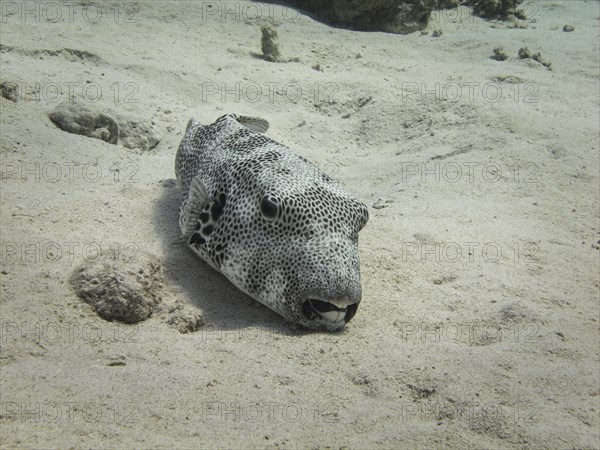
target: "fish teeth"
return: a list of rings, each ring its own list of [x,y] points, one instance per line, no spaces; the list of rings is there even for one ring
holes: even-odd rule
[[[337,322],[343,319],[345,315],[345,311],[330,311],[326,312],[319,312],[320,316],[329,321],[336,322]]]
[[[346,307],[355,303],[355,300],[348,299],[344,298],[345,299],[330,299],[324,300],[332,304],[335,306],[340,309],[345,309]]]

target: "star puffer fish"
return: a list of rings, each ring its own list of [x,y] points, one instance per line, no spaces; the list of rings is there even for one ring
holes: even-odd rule
[[[228,113],[206,127],[191,119],[176,155],[175,172],[181,188],[179,224],[184,238],[190,248],[212,267],[226,276],[237,288],[290,321],[308,329],[334,331],[343,328],[356,314],[362,295],[358,246],[358,234],[368,221],[368,208],[339,184],[311,163],[288,148],[264,135],[269,127],[267,120]]]

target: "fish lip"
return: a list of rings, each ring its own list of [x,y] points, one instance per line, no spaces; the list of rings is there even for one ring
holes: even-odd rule
[[[344,301],[335,301],[335,303],[331,301],[315,298],[307,298],[302,306],[302,310],[306,318],[310,320],[319,320],[337,326],[343,326],[351,320],[357,312],[360,301],[349,304],[342,308],[340,308],[334,303],[340,304],[347,303]],[[342,318],[338,320],[333,320],[323,315],[332,312],[339,312],[344,314]]]

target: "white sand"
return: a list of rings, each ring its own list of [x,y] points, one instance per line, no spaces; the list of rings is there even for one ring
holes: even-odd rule
[[[2,448],[212,447],[303,448],[492,447],[598,447],[599,187],[599,4],[595,1],[530,2],[530,19],[519,29],[469,16],[467,8],[434,17],[428,29],[444,31],[441,37],[356,32],[332,28],[297,14],[282,7],[237,1],[240,14],[223,17],[202,12],[206,2],[142,2],[131,18],[123,3],[117,18],[104,2],[100,19],[83,1],[69,8],[60,2],[62,22],[46,22],[57,14],[43,3],[31,14],[2,15],[1,80],[18,82],[23,92],[18,104],[2,98],[2,179],[1,414],[0,436]],[[226,111],[261,116],[271,121],[269,135],[323,167],[370,206],[379,203],[360,239],[364,299],[355,318],[341,334],[302,333],[244,294],[181,246],[170,244],[178,236],[174,154],[190,116],[208,124]],[[105,253],[119,249],[119,257],[155,254],[166,268],[166,301],[201,310],[208,325],[193,334],[179,334],[158,315],[133,327],[106,322],[76,296],[67,280],[74,268],[99,247]],[[148,117],[163,130],[163,141],[146,154],[60,131],[47,117],[58,101],[68,99],[69,88],[92,101],[99,87],[103,106]],[[268,63],[251,55],[260,51],[260,24],[269,22],[268,11],[273,11],[284,56],[300,58],[298,63]],[[74,61],[34,50],[83,49],[99,58]],[[523,45],[552,63],[552,70],[516,56]],[[499,45],[511,56],[502,63],[489,58]],[[245,20],[254,10],[247,7],[263,6],[263,20]],[[562,32],[564,24],[575,25],[575,32]]]

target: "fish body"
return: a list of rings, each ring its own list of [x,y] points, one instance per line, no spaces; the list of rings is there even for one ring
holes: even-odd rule
[[[177,152],[175,170],[181,189],[179,225],[188,246],[212,267],[226,276],[236,287],[290,321],[309,329],[334,331],[342,328],[354,317],[361,299],[361,285],[358,246],[358,233],[368,221],[368,207],[314,165],[288,148],[264,135],[269,126],[267,120],[228,113],[206,127],[191,119]]]

